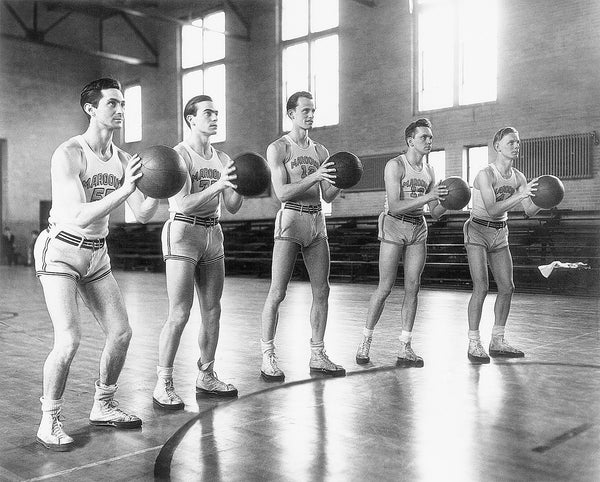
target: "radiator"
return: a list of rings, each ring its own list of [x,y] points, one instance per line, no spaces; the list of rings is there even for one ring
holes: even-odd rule
[[[520,154],[515,166],[529,179],[546,174],[553,175],[563,179],[592,178],[592,156],[593,146],[596,139],[595,133],[583,133],[526,139],[521,140]]]

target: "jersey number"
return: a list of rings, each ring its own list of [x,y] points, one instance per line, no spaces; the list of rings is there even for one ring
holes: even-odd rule
[[[217,182],[217,180],[213,179],[203,179],[198,182],[199,187],[199,190],[202,191],[206,189],[212,185],[213,184]]]
[[[301,177],[302,179],[315,172],[317,172],[316,171],[315,167],[310,165],[303,164],[299,167],[301,167],[302,171]]]
[[[105,196],[114,191],[115,191],[115,188],[110,188],[96,187],[92,192],[90,202],[97,201],[104,198]]]

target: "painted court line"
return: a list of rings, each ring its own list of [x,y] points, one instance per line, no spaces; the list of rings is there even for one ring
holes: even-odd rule
[[[22,482],[29,482],[45,480],[70,474],[77,471],[95,467],[141,454],[152,451],[158,450],[162,448],[162,445],[143,449],[127,454],[99,461],[81,466],[42,476],[28,479]]]
[[[571,439],[592,427],[594,424],[587,423],[576,427],[552,439],[545,444],[533,448],[532,451],[536,452],[541,453],[545,452]]]

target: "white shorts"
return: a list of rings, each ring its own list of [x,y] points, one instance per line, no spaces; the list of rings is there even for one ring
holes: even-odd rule
[[[384,212],[382,212],[378,219],[378,239],[383,242],[386,242],[403,246],[422,244],[426,243],[428,232],[427,224],[423,217],[406,216],[404,221]],[[414,222],[406,220],[409,219]]]
[[[52,232],[44,229],[37,238],[34,248],[35,267],[37,277],[47,275],[68,277],[80,283],[88,283],[100,280],[111,273],[111,266],[105,239],[88,240],[64,231]]]
[[[284,240],[293,242],[299,244],[302,248],[306,248],[327,239],[327,233],[325,221],[323,214],[320,210],[316,212],[300,211],[283,207],[277,214],[275,222],[274,237],[275,240]]]
[[[207,218],[204,224],[192,223],[175,219],[168,219],[163,227],[161,238],[163,255],[163,260],[175,259],[189,262],[195,264],[211,264],[224,258],[223,235],[221,226],[215,218]],[[192,215],[185,218],[194,218]]]

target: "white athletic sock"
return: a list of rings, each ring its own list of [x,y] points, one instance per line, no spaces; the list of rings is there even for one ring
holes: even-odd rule
[[[492,336],[493,338],[498,337],[502,337],[503,339],[505,332],[505,328],[504,326],[500,326],[494,325],[492,329]]]
[[[42,412],[54,413],[62,407],[63,402],[62,398],[55,400],[48,399],[42,396],[40,399]]]
[[[412,336],[412,331],[408,331],[402,330],[400,337],[399,335],[399,340],[404,343],[406,344],[410,343]]]
[[[468,337],[470,341],[480,341],[480,331],[478,330],[469,330],[468,333]]]
[[[158,378],[164,379],[167,380],[171,380],[173,377],[173,372],[174,368],[172,367],[165,367],[157,366],[156,369]]]
[[[211,368],[214,363],[214,360],[210,361],[210,362],[202,364],[201,364],[200,360],[198,363],[199,369],[204,372],[208,371],[212,371],[212,368]]]
[[[311,338],[310,344],[312,353],[318,353],[324,350],[324,341],[316,342],[314,342]]]
[[[265,356],[275,350],[274,341],[274,339],[268,340],[270,341],[265,341],[261,339],[261,349],[263,356]]]
[[[371,338],[372,338],[374,331],[374,329],[369,329],[365,327],[363,329],[363,333],[364,337]]]

